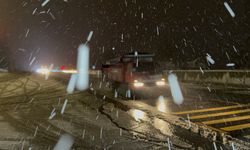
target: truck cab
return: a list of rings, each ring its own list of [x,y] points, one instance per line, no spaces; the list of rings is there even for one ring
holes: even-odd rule
[[[162,88],[166,86],[166,83],[161,72],[156,68],[158,68],[157,64],[153,60],[154,54],[133,52],[134,53],[129,53],[117,58],[108,61],[102,66],[102,70],[103,74],[107,80],[111,83],[113,89],[120,92],[124,92],[129,91],[131,92],[133,96],[138,95],[139,92],[145,93],[148,89],[157,88]]]

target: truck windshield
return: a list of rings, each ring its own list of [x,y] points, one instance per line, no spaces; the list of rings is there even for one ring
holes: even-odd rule
[[[138,62],[138,65],[136,65],[136,62],[133,67],[133,72],[147,72],[152,74],[154,73],[158,73],[156,69],[154,68],[156,68],[156,64],[152,62]]]

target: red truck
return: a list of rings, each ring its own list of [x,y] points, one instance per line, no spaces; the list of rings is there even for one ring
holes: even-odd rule
[[[152,92],[154,92],[154,90],[166,88],[167,84],[160,71],[157,70],[158,66],[157,65],[153,60],[154,54],[148,53],[144,53],[132,52],[134,53],[129,53],[117,58],[108,61],[104,64],[102,66],[102,72],[105,79],[110,82],[113,89],[117,91],[120,95],[126,95],[126,97],[139,97],[146,94],[152,95]]]

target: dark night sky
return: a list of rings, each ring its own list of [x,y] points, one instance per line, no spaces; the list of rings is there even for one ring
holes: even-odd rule
[[[77,48],[80,43],[85,41],[90,31],[93,30],[94,34],[90,43],[91,51],[91,64],[95,64],[99,65],[107,59],[111,58],[130,51],[140,51],[155,52],[158,61],[170,62],[170,60],[180,68],[187,69],[187,62],[197,60],[197,68],[207,66],[206,59],[206,53],[210,54],[216,63],[212,68],[224,68],[228,62],[233,62],[240,68],[249,68],[250,25],[249,27],[250,13],[250,0],[235,0],[227,1],[237,15],[233,19],[225,8],[222,0],[156,0],[152,1],[138,0],[69,0],[66,2],[63,0],[51,0],[45,7],[41,7],[41,3],[45,0],[0,0],[0,27],[5,29],[9,32],[8,42],[8,46],[15,58],[17,67],[22,69],[33,68],[38,65],[54,63],[56,65],[74,65],[76,61],[76,56]],[[36,57],[36,63],[29,67],[29,63],[33,57]],[[237,49],[237,53],[234,49],[233,45]],[[32,13],[36,8],[34,16]],[[27,31],[29,32],[26,38]]]

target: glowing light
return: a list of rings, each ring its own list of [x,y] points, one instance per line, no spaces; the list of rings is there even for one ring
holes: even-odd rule
[[[47,74],[51,71],[49,69],[45,68],[40,68],[35,71],[38,73],[43,74]]]
[[[74,74],[77,73],[77,70],[62,70],[63,73],[70,73]]]
[[[136,80],[135,79],[133,85],[136,87],[143,87],[144,85],[144,83],[140,82],[139,82]]]
[[[159,96],[158,100],[156,105],[158,110],[162,112],[166,112],[167,111],[166,107],[165,98],[163,96]]]
[[[60,69],[61,70],[65,70],[65,66],[61,66]]]
[[[137,109],[132,109],[134,110],[130,110],[132,111],[132,115],[136,121],[139,121],[145,118],[146,115],[145,112],[142,111]]]
[[[159,81],[157,81],[156,84],[158,86],[162,86],[166,85],[166,82],[163,80]]]
[[[51,70],[47,68],[43,67],[40,68],[35,71],[40,74],[49,74],[51,72],[60,72],[70,74],[76,74],[77,72],[78,71],[73,69],[67,70],[60,70],[56,69],[58,70],[53,69],[53,71],[51,68]]]

